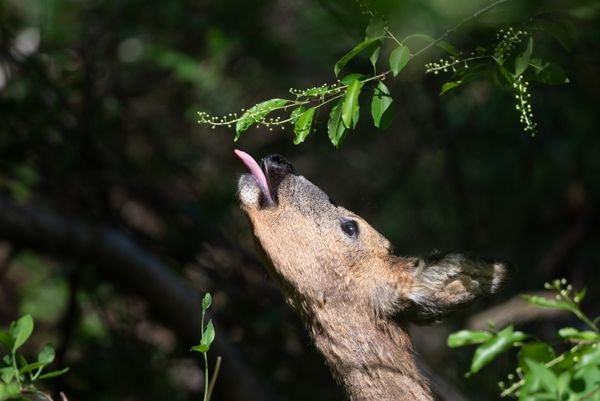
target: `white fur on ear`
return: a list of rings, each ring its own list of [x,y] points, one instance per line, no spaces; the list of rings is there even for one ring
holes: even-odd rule
[[[414,281],[413,285],[408,291],[407,295],[411,302],[411,314],[415,315],[416,319],[421,321],[438,320],[464,304],[470,303],[477,298],[496,292],[505,281],[507,274],[507,267],[501,263],[489,263],[475,259],[471,259],[459,254],[436,255],[429,260],[421,260],[416,263],[412,274]]]

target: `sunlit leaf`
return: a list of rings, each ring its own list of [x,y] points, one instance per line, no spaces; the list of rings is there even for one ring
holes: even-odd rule
[[[582,369],[588,366],[600,366],[600,343],[596,343],[588,348],[585,353],[582,353],[577,364],[577,369]]]
[[[348,85],[352,83],[353,81],[361,79],[365,77],[365,75],[360,73],[353,73],[343,77],[340,81],[340,83],[344,85]]]
[[[530,359],[526,359],[526,363],[530,370],[532,374],[538,378],[545,389],[554,394],[557,390],[556,385],[557,378],[555,374],[549,369],[542,364]]]
[[[6,383],[0,382],[0,400],[5,401],[3,400],[8,400],[17,398],[21,394],[21,390],[18,384],[15,381]]]
[[[340,144],[346,133],[346,128],[343,123],[341,115],[342,109],[342,102],[340,101],[331,109],[328,121],[327,127],[328,131],[328,135],[333,145],[338,148]]]
[[[212,297],[210,293],[206,293],[203,298],[202,303],[202,309],[205,311],[209,309],[212,303]]]
[[[559,335],[563,338],[586,341],[600,340],[600,334],[596,333],[592,331],[580,331],[572,327],[567,327],[559,329]]]
[[[45,366],[49,363],[39,362],[40,361],[29,364],[27,364],[23,366],[19,369],[19,371],[21,374],[29,372]]]
[[[38,377],[40,378],[37,378],[41,380],[43,379],[47,379],[52,378],[63,375],[69,371],[69,369],[68,367],[61,370],[49,372]]]
[[[215,332],[212,320],[209,320],[208,324],[207,324],[206,328],[202,334],[201,341],[201,345],[205,345],[210,346],[214,340],[215,336]]]
[[[48,364],[54,361],[55,356],[55,352],[54,348],[50,345],[45,345],[42,349],[38,354],[38,362]]]
[[[376,69],[376,65],[379,58],[379,56],[381,52],[381,44],[375,43],[374,43],[370,49],[369,52],[369,59],[374,69],[374,72]]]
[[[371,104],[371,113],[373,120],[374,126],[381,129],[387,128],[391,122],[391,117],[393,110],[391,107],[393,100],[388,89],[384,83],[380,81],[375,88]]]
[[[447,340],[447,345],[451,348],[461,347],[467,345],[482,343],[486,342],[494,336],[491,332],[483,331],[461,330],[450,335]]]
[[[570,304],[566,302],[542,297],[538,296],[528,295],[522,295],[522,298],[529,303],[542,307],[556,309],[562,309],[567,310],[573,312],[575,308]]]
[[[477,348],[473,357],[469,374],[472,374],[477,372],[483,367],[489,363],[502,353],[512,347],[515,342],[521,341],[526,338],[525,334],[519,331],[513,332],[513,326],[509,326],[499,332]]]
[[[290,114],[290,118],[294,125],[297,121],[299,116],[306,110],[304,107],[305,106],[299,106],[293,110]]]
[[[12,366],[6,366],[8,367],[0,368],[0,380],[6,383],[8,383],[12,381],[15,376],[16,371],[15,370]]]
[[[360,94],[363,84],[360,80],[354,80],[348,87],[343,99],[342,104],[342,120],[346,128],[351,128],[353,120],[355,114],[359,109],[359,103],[358,103]]]
[[[312,107],[303,112],[298,118],[295,124],[294,129],[295,135],[294,144],[299,144],[304,142],[305,138],[310,134],[312,126],[313,119],[316,108]]]
[[[397,76],[400,71],[405,67],[410,59],[410,51],[408,47],[401,45],[392,51],[389,58],[389,64],[391,69],[394,76]]]
[[[548,344],[539,342],[541,343],[533,343],[524,345],[519,352],[518,357],[519,363],[519,367],[524,370],[522,371],[529,372],[529,367],[526,362],[527,359],[539,362],[541,363],[545,363],[555,358],[556,356],[555,352]]]
[[[443,84],[440,93],[440,95],[442,95],[447,92],[461,85],[462,84],[462,80],[460,81],[455,81],[447,82]]]
[[[12,349],[13,353],[24,344],[33,332],[34,323],[31,315],[25,315],[12,324],[10,331],[10,335],[14,338],[14,343]]]
[[[238,140],[242,132],[244,132],[258,121],[262,119],[274,110],[282,107],[289,103],[289,100],[276,98],[265,101],[258,104],[245,111],[236,124],[236,133],[234,141]]]
[[[203,353],[207,352],[210,348],[210,346],[209,345],[205,345],[201,344],[199,345],[198,345],[191,347],[191,351],[193,351]]]

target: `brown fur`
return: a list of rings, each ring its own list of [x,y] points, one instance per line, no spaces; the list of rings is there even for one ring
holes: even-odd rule
[[[427,382],[416,368],[406,327],[410,320],[422,322],[437,320],[457,307],[497,289],[505,276],[505,267],[499,263],[489,264],[468,259],[456,254],[438,256],[429,261],[392,255],[392,244],[359,216],[330,202],[326,194],[303,177],[288,173],[270,177],[270,161],[262,162],[268,180],[278,185],[270,190],[278,201],[275,206],[264,206],[255,179],[250,175],[242,176],[239,183],[239,193],[242,207],[252,224],[256,238],[266,257],[269,271],[281,288],[287,301],[303,319],[318,349],[323,355],[338,381],[343,384],[351,401],[380,400],[405,400],[418,401],[433,400]],[[341,229],[342,223],[353,219],[358,225],[358,234],[354,239]]]

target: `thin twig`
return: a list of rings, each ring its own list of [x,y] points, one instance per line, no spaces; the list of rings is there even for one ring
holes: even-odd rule
[[[214,371],[209,384],[208,389],[207,401],[210,401],[213,391],[214,387],[216,383],[220,368],[221,364],[222,358],[221,356],[218,356],[215,363]]]
[[[499,0],[479,10],[473,14],[465,18],[457,24],[449,29],[442,35],[424,47],[414,54],[410,57],[413,58],[419,55],[442,41],[457,30],[463,25],[468,22],[478,17],[484,13],[501,4],[511,0]]]

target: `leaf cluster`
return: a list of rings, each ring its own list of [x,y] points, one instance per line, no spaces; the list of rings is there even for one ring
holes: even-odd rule
[[[6,354],[0,354],[0,401],[9,400],[25,400],[27,394],[44,394],[35,388],[35,381],[53,378],[68,372],[69,368],[43,373],[45,368],[55,360],[55,349],[50,345],[45,345],[38,354],[36,361],[30,362],[18,351],[27,341],[33,332],[34,326],[33,318],[28,314],[12,322],[7,331],[0,331],[0,347]]]
[[[555,299],[529,295],[522,296],[526,301],[539,307],[566,310],[578,317],[587,328],[586,330],[570,327],[561,328],[557,333],[560,345],[567,346],[567,350],[557,354],[557,347],[530,334],[514,330],[512,325],[498,331],[494,325],[490,323],[490,330],[486,331],[461,330],[448,336],[448,346],[453,348],[477,344],[467,376],[477,373],[496,358],[514,348],[518,349],[517,365],[514,373],[509,374],[507,382],[499,382],[502,397],[513,397],[523,401],[560,400],[558,401],[600,400],[600,332],[595,322],[589,319],[580,309],[580,304],[585,296],[585,290],[573,294],[573,289],[564,279],[546,283],[545,287],[557,293]]]
[[[199,113],[199,123],[209,124],[215,127],[220,125],[235,126],[235,140],[252,125],[263,125],[272,130],[273,126],[283,127],[286,123],[292,125],[294,133],[294,144],[301,144],[314,129],[314,121],[322,107],[330,103],[327,130],[330,141],[338,148],[350,130],[355,129],[360,118],[360,97],[369,92],[371,99],[371,114],[373,125],[381,130],[390,126],[393,115],[393,98],[383,81],[389,76],[395,77],[417,56],[434,46],[441,48],[448,54],[447,58],[425,64],[426,73],[453,72],[452,79],[442,85],[440,94],[444,94],[466,83],[479,78],[492,76],[497,84],[513,90],[516,101],[515,107],[524,131],[534,135],[537,129],[528,88],[531,80],[542,84],[553,85],[570,82],[563,69],[553,62],[534,56],[534,32],[544,33],[554,38],[568,50],[574,39],[571,27],[561,15],[545,12],[537,15],[518,29],[511,27],[497,31],[497,42],[489,51],[481,45],[467,57],[445,38],[467,21],[506,1],[499,0],[478,11],[436,39],[421,33],[410,34],[401,41],[391,32],[385,19],[369,10],[365,3],[364,8],[371,17],[363,39],[337,61],[333,68],[336,78],[358,55],[367,54],[374,71],[369,74],[351,73],[334,84],[321,86],[301,91],[290,89],[291,93],[296,95],[296,99],[271,99],[260,103],[243,112],[239,117],[237,112],[221,118],[211,116],[204,112]],[[378,73],[379,56],[387,50],[387,70]],[[412,51],[408,44],[417,41],[427,43],[416,51]],[[285,118],[268,116],[278,111],[289,116]]]
[[[211,319],[205,326],[204,322],[206,313],[212,304],[212,297],[210,293],[206,293],[202,300],[201,307],[202,307],[201,320],[201,328],[202,330],[200,343],[190,348],[192,352],[198,352],[202,354],[205,367],[204,393],[203,400],[206,401],[210,400],[212,391],[212,387],[214,384],[218,375],[218,371],[220,364],[220,356],[217,360],[217,365],[209,386],[209,370],[207,354],[215,338],[215,330]]]

